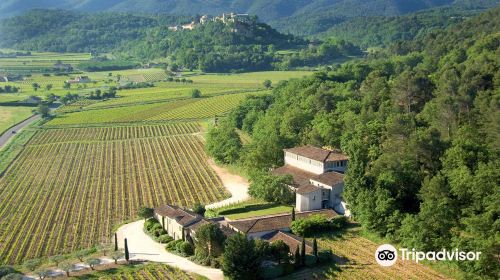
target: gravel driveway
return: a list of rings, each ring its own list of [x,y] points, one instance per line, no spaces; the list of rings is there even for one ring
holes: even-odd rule
[[[188,272],[192,272],[207,277],[208,279],[223,280],[223,274],[221,270],[202,266],[194,263],[185,258],[170,253],[165,250],[163,245],[156,242],[146,235],[143,230],[144,222],[143,220],[127,224],[119,228],[117,232],[120,248],[124,248],[124,238],[127,238],[130,255],[130,260],[143,260],[161,263],[164,263]]]

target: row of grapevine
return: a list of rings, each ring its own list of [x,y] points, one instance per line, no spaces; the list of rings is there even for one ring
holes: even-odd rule
[[[0,180],[0,257],[0,263],[18,263],[25,259],[71,252],[78,249],[90,247],[110,238],[113,226],[135,217],[137,209],[142,206],[156,206],[167,203],[190,206],[196,202],[209,203],[225,199],[227,195],[220,180],[208,164],[200,136],[188,134],[165,136],[173,133],[198,131],[197,124],[179,124],[171,126],[158,126],[49,130],[38,133]],[[91,139],[92,132],[96,138]]]
[[[106,127],[69,128],[63,129],[48,129],[39,132],[36,138],[31,141],[32,145],[46,144],[48,143],[52,144],[58,142],[100,141],[122,140],[131,139],[165,136],[192,134],[199,132],[199,124],[195,123],[185,123],[180,123],[165,124],[151,125],[145,125]]]

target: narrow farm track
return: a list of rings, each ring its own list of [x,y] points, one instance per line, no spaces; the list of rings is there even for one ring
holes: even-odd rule
[[[199,132],[199,125],[192,123],[179,123],[175,124],[71,129],[49,129],[37,133],[0,180],[0,264],[19,263],[26,259],[63,253],[68,253],[77,249],[89,247],[111,239],[113,226],[135,217],[137,208],[145,205],[152,207],[167,203],[189,206],[197,202],[208,204],[225,199],[228,195],[221,181],[210,165],[204,151],[201,136],[195,134]]]

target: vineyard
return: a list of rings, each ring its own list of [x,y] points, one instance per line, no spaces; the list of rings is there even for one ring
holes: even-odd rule
[[[186,99],[167,102],[111,108],[108,109],[90,110],[59,115],[58,117],[48,122],[46,126],[78,125],[83,124],[110,123],[138,122],[147,121],[182,120],[183,119],[204,119],[222,115],[234,108],[249,94],[241,93],[239,94],[231,94],[199,99]],[[262,94],[266,92],[257,92],[253,94]],[[101,102],[98,104],[103,104],[106,102]]]
[[[344,261],[340,261],[339,267],[339,271],[331,270],[326,273],[327,279],[446,279],[446,278],[430,268],[423,265],[412,262],[406,262],[403,264],[400,260],[394,265],[390,267],[383,267],[376,263],[374,255],[378,245],[373,242],[354,233],[348,233],[339,238],[325,238],[319,239],[318,246],[321,248],[330,248],[336,256],[340,257]]]
[[[74,278],[81,279],[88,279],[111,280],[131,279],[152,280],[160,279],[169,280],[185,280],[204,279],[200,276],[187,273],[175,268],[166,265],[156,264],[150,264],[148,265],[138,265],[134,267],[119,267],[118,269],[114,269],[97,272],[98,273],[89,274]]]
[[[70,252],[95,245],[111,238],[113,226],[136,217],[136,210],[143,205],[156,206],[167,203],[191,207],[195,202],[208,203],[225,199],[227,195],[219,179],[208,165],[201,138],[191,134],[199,130],[196,124],[171,124],[167,125],[138,126],[103,128],[61,129],[49,129],[36,134],[0,180],[0,263],[18,263],[25,259]]]
[[[215,97],[196,100],[196,101],[159,114],[147,119],[148,120],[167,120],[190,119],[198,119],[211,118],[222,115],[226,113],[237,106],[240,102],[244,100],[247,94],[233,94],[229,95],[224,95]]]

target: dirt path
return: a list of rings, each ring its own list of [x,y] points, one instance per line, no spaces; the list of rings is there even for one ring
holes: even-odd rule
[[[163,245],[156,242],[146,235],[143,230],[144,222],[143,220],[127,224],[119,228],[117,232],[120,248],[124,248],[124,238],[127,238],[127,241],[131,260],[143,260],[161,263],[164,263],[188,272],[192,272],[206,277],[209,279],[220,280],[224,279],[223,274],[221,270],[202,266],[194,263],[185,258],[170,253],[165,250]]]
[[[217,165],[212,159],[209,159],[208,163],[222,181],[224,186],[231,194],[231,198],[218,202],[206,206],[207,209],[216,208],[224,206],[245,200],[249,198],[248,192],[249,182],[244,178],[240,176],[231,173],[226,169]]]

